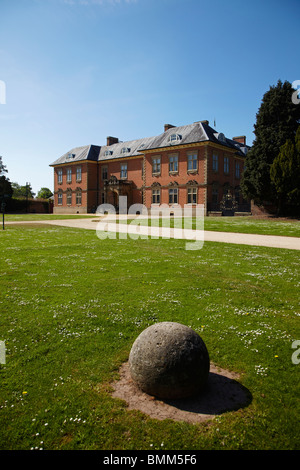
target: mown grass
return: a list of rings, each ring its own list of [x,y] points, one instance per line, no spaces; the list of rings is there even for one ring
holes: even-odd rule
[[[260,234],[265,235],[283,236],[300,237],[300,220],[279,220],[270,218],[268,219],[257,219],[250,216],[222,217],[204,217],[204,223],[200,227],[207,231],[233,232],[238,233]],[[172,217],[168,218],[152,219],[149,215],[149,218],[140,218],[124,220],[116,220],[117,222],[122,223],[156,226],[161,226],[163,225],[168,227],[187,228],[197,229],[198,227],[196,218],[183,217],[181,218]]]
[[[46,226],[8,226],[0,235],[0,312],[0,339],[6,343],[6,364],[0,366],[0,449],[163,449],[167,450],[224,449],[299,449],[299,365],[292,362],[293,342],[300,339],[299,322],[299,255],[296,251],[213,243],[206,243],[200,251],[186,251],[184,240],[99,240],[92,231]],[[166,320],[180,322],[192,327],[202,336],[208,348],[211,361],[220,366],[241,373],[240,383],[249,390],[252,398],[248,406],[222,414],[204,424],[195,425],[170,420],[160,421],[150,418],[138,411],[128,411],[124,402],[111,397],[111,381],[117,378],[119,366],[127,359],[132,343],[139,333],[150,324]]]
[[[96,217],[94,215],[86,214],[87,215],[81,214],[49,214],[29,213],[25,213],[23,214],[5,214],[5,221],[11,222],[16,221],[18,222],[23,221],[33,221],[54,220],[77,219]],[[2,221],[2,214],[1,216],[1,223]]]
[[[294,219],[283,220],[274,218],[262,219],[257,219],[250,216],[237,216],[235,217],[205,217],[204,222],[204,229],[208,231],[217,231],[228,232],[247,233],[284,236],[300,237],[300,220]],[[11,222],[16,221],[33,221],[73,219],[92,218],[99,221],[102,218],[97,215],[67,214],[5,214],[5,221]],[[162,221],[162,219],[153,221],[149,215],[149,219],[129,218],[126,220],[119,220],[117,215],[116,222],[132,224],[151,225],[157,224],[161,226],[164,224],[171,227],[190,228],[196,229],[198,226],[195,219],[186,218],[187,224],[183,217],[180,221],[171,217],[170,220],[166,220]]]
[[[300,237],[300,220],[277,220],[276,218],[262,219],[257,219],[250,216],[248,217],[236,217],[206,217],[204,222],[205,230],[219,231],[228,232],[249,233],[270,235],[287,236]]]

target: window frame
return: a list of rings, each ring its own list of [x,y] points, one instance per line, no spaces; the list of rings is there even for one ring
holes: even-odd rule
[[[72,183],[72,167],[68,167],[67,169],[66,180],[67,183]]]
[[[177,187],[170,187],[168,191],[169,200],[169,204],[178,204],[179,195],[179,191]]]
[[[155,176],[161,175],[161,156],[155,156],[157,157],[152,157],[152,175]],[[159,167],[159,171],[158,169]]]
[[[177,133],[172,133],[168,138],[168,142],[173,143],[173,142],[177,142],[182,140],[182,135],[181,135]]]
[[[161,192],[160,188],[154,188],[156,189],[152,189],[152,194],[151,196],[152,204],[160,204]]]
[[[57,180],[58,184],[62,184],[63,180],[63,170],[62,168],[58,168],[57,173]]]
[[[198,187],[196,186],[189,186],[187,189],[187,204],[197,204],[198,198]],[[191,200],[189,202],[189,196],[191,196]],[[194,195],[195,197],[195,198],[193,197]],[[193,200],[194,199],[196,200]]]
[[[179,170],[179,158],[178,154],[170,154],[169,156],[168,154],[169,163],[168,161],[169,169],[169,174],[178,174]]]
[[[125,163],[121,163],[120,166],[120,179],[124,180],[128,178],[128,166],[127,162]]]
[[[228,175],[229,173],[230,166],[229,165],[229,158],[228,156],[224,156],[224,174]]]
[[[77,166],[76,169],[76,182],[81,182],[82,180],[82,168],[81,166]]]
[[[101,177],[102,181],[104,181],[108,180],[108,166],[106,165],[102,165],[101,168]],[[105,176],[106,173],[106,178]]]
[[[76,191],[76,204],[77,206],[82,205],[82,190],[79,188],[77,188]]]
[[[196,173],[198,170],[198,152],[196,151],[191,151],[187,152],[187,172],[190,173]],[[195,169],[194,167],[195,165]]]
[[[68,206],[72,205],[72,190],[68,189],[66,195],[66,202]]]
[[[61,189],[60,191],[58,191],[57,195],[58,205],[63,205],[63,193]]]
[[[217,173],[219,170],[219,155],[217,153],[213,153],[212,160],[212,168],[213,172]]]

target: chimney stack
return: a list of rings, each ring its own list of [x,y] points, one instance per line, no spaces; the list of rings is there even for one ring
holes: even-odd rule
[[[236,137],[233,137],[232,140],[233,140],[240,143],[244,145],[246,145],[246,136],[240,136]]]
[[[113,144],[119,143],[119,139],[115,137],[108,136],[107,139],[107,146],[109,146]]]
[[[164,132],[165,132],[171,128],[176,127],[173,125],[169,124],[165,124],[164,127]]]

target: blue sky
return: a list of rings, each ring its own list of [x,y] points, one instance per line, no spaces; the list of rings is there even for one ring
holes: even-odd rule
[[[291,81],[300,80],[299,59],[299,0],[251,0],[216,0],[212,2],[200,0],[0,0],[0,80],[6,85],[6,100],[0,104],[0,151],[11,181],[23,184],[30,181],[35,192],[42,187],[53,189],[53,169],[48,165],[73,147],[89,144],[105,145],[107,135],[117,136],[122,141],[157,135],[163,131],[164,124],[183,125],[206,119],[228,137],[246,134],[249,145],[254,140],[253,127],[263,94],[280,79]]]

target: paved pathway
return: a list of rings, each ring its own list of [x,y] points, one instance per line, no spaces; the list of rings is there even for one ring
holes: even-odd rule
[[[200,231],[196,232],[192,230],[171,229],[159,227],[153,227],[109,223],[108,228],[106,222],[100,223],[95,221],[95,219],[90,218],[88,219],[77,219],[51,220],[20,222],[6,222],[6,224],[36,224],[43,224],[95,230],[100,232],[108,229],[113,232],[118,231],[121,233],[138,234],[148,236],[162,236],[168,238],[183,238],[189,241],[208,241],[248,245],[271,247],[300,250],[300,238],[294,237],[249,234],[226,232],[204,231],[204,233]]]

